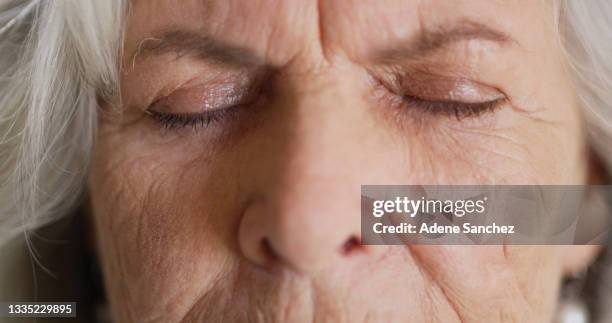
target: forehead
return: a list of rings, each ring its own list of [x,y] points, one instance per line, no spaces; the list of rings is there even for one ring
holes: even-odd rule
[[[344,0],[185,0],[179,2],[172,0],[133,0],[130,12],[126,37],[126,50],[135,49],[143,39],[154,38],[165,30],[179,29],[205,33],[226,43],[248,48],[270,59],[280,61],[290,59],[299,53],[320,49],[327,51],[343,51],[354,56],[371,48],[403,40],[425,29],[435,28],[460,21],[475,21],[507,34],[526,43],[539,41],[532,31],[541,31],[552,25],[552,5],[550,0]]]

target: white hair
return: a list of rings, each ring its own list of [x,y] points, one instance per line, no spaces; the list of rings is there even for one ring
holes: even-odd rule
[[[116,0],[92,1],[72,0],[50,1],[39,0],[21,1],[0,1],[0,48],[0,245],[20,234],[50,222],[67,213],[79,199],[86,179],[88,160],[95,133],[97,99],[110,97],[117,88],[118,61],[121,45],[123,1]]]
[[[612,1],[600,0],[579,1],[569,0],[557,0],[560,33],[565,51],[573,73],[577,90],[589,127],[590,144],[605,164],[608,171],[612,170]]]

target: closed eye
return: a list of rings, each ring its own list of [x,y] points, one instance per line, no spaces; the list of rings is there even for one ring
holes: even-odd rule
[[[145,111],[146,115],[155,121],[165,130],[179,130],[185,128],[191,128],[195,131],[220,124],[229,123],[238,117],[242,111],[257,105],[263,95],[263,90],[259,83],[245,82],[245,84],[228,82],[219,82],[217,83],[200,85],[178,90],[153,102]]]
[[[469,79],[432,76],[428,74],[424,77],[415,73],[411,75],[393,73],[380,78],[376,77],[371,78],[374,86],[374,98],[387,106],[400,109],[399,111],[437,117],[454,117],[459,121],[466,118],[475,118],[502,107],[508,100],[506,95],[501,90]]]
[[[201,128],[205,128],[214,124],[227,122],[236,117],[239,111],[242,106],[233,106],[225,108],[207,111],[199,113],[170,113],[160,112],[153,110],[147,110],[146,114],[150,116],[153,120],[157,122],[166,130],[177,130],[185,128],[191,128],[195,131]]]
[[[448,100],[430,100],[408,95],[404,95],[403,98],[409,108],[416,108],[423,112],[433,115],[448,116],[455,117],[458,121],[467,118],[480,116],[483,114],[494,111],[507,101],[504,97],[492,100],[480,102],[464,102]]]

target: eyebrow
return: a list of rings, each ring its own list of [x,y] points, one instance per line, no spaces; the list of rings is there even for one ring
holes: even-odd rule
[[[376,60],[383,61],[392,61],[406,59],[413,59],[426,56],[432,53],[445,48],[454,43],[462,41],[478,39],[502,44],[513,43],[517,42],[508,34],[494,29],[486,25],[471,21],[462,21],[449,27],[445,25],[432,29],[424,29],[417,35],[413,37],[406,42],[400,43],[399,45],[376,52],[375,56]]]
[[[132,56],[133,64],[137,60],[143,60],[149,57],[172,53],[176,54],[178,58],[185,56],[191,56],[217,64],[239,67],[264,65],[265,60],[252,51],[246,48],[230,45],[216,39],[208,35],[186,30],[169,30],[164,32],[159,37],[151,37],[141,40],[138,47]]]

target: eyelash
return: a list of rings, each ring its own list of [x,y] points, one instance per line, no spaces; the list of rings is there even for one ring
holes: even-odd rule
[[[480,116],[488,112],[493,112],[503,104],[506,100],[505,98],[498,99],[484,102],[470,103],[455,101],[443,101],[427,100],[414,96],[403,96],[404,103],[408,105],[408,108],[415,107],[421,111],[435,116],[438,115],[450,117],[454,117],[459,121],[465,118],[476,117]]]
[[[236,117],[237,113],[241,106],[232,106],[230,107],[194,114],[188,113],[181,114],[163,113],[149,109],[145,111],[150,117],[161,125],[164,130],[178,130],[189,127],[196,131],[200,128],[205,128],[212,124],[223,122]]]

